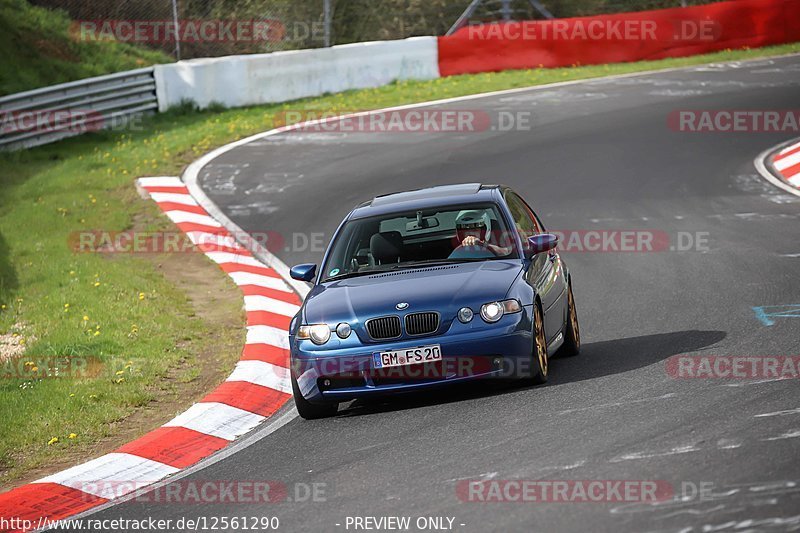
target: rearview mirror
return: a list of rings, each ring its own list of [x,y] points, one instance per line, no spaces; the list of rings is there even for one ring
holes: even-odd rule
[[[547,233],[542,233],[529,237],[527,241],[529,246],[528,253],[529,257],[542,252],[553,250],[558,245],[559,239],[555,234]]]
[[[316,264],[300,264],[292,267],[290,271],[290,275],[293,279],[301,281],[309,282],[313,281],[316,275]]]

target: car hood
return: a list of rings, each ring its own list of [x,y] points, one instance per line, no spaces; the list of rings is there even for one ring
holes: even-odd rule
[[[454,316],[458,309],[464,306],[471,306],[476,312],[483,303],[503,299],[522,270],[522,263],[517,260],[493,260],[483,262],[455,264],[403,270],[351,278],[315,286],[308,296],[304,305],[305,323],[336,323],[340,321],[363,323],[366,319],[389,314],[403,314],[422,311],[439,311],[444,316]],[[400,302],[408,303],[408,308],[400,312],[395,307]]]

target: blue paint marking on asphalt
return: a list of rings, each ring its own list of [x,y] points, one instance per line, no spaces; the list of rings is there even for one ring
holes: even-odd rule
[[[775,305],[752,307],[753,310],[757,318],[766,326],[771,326],[775,324],[774,318],[800,318],[800,304],[787,304],[785,305]]]

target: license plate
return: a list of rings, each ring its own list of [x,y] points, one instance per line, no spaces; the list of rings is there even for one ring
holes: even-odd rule
[[[385,368],[439,361],[442,359],[440,344],[424,346],[400,350],[377,352],[373,354],[374,368]]]

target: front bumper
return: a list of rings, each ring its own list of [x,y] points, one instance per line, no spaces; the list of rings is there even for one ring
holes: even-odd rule
[[[306,400],[313,403],[339,402],[363,397],[421,390],[469,380],[485,378],[507,378],[525,375],[530,372],[532,348],[531,307],[526,305],[522,312],[504,316],[498,323],[475,330],[456,327],[446,333],[433,336],[406,338],[375,344],[359,343],[358,346],[331,350],[303,349],[308,343],[302,343],[293,338],[291,345],[291,370],[301,393]],[[373,361],[373,353],[390,350],[399,350],[434,344],[441,345],[442,361],[387,369],[375,369]]]

